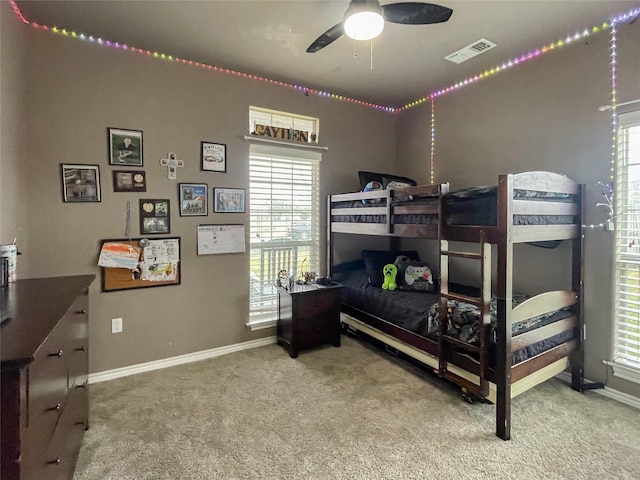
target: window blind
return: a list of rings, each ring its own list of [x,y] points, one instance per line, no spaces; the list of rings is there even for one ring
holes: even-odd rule
[[[299,278],[303,271],[319,271],[319,175],[320,153],[292,148],[251,144],[250,149],[249,175],[250,179],[249,195],[250,205],[250,274],[251,280],[250,303],[250,324],[275,319],[277,303],[276,279],[280,270],[287,270],[287,274]]]
[[[637,370],[637,380],[640,381],[640,110],[619,115],[618,152],[616,168],[615,211],[615,293],[615,318],[613,363],[627,369]]]

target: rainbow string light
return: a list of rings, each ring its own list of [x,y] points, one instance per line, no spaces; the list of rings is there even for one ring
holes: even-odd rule
[[[184,59],[170,55],[153,51],[141,49],[117,42],[100,38],[53,26],[41,25],[35,22],[31,22],[27,19],[24,16],[14,0],[9,0],[15,14],[21,21],[35,29],[62,35],[71,38],[86,41],[100,45],[145,55],[151,57],[169,61],[173,61],[221,73],[228,74],[247,79],[257,80],[274,85],[284,87],[303,92],[307,95],[312,94],[319,96],[352,103],[373,108],[377,110],[389,112],[394,112],[395,108],[364,101],[333,93],[323,91],[300,85],[270,79],[260,76],[194,61]]]
[[[435,104],[434,99],[431,99],[431,135],[430,158],[430,183],[433,184],[435,183],[435,172],[434,168],[435,148]]]
[[[171,56],[163,53],[154,52],[103,39],[53,26],[40,25],[25,18],[14,0],[8,0],[15,14],[22,22],[36,29],[50,32],[100,45],[144,55],[164,60],[173,61],[221,73],[228,74],[247,79],[255,80],[311,94],[364,106],[391,113],[396,113],[421,104],[433,99],[495,75],[541,55],[597,33],[627,19],[640,15],[640,8],[634,9],[598,26],[542,47],[478,74],[443,89],[435,91],[428,95],[400,107],[385,106],[315,89],[300,85],[269,79],[264,77]]]
[[[611,77],[610,81],[611,91],[611,114],[612,136],[610,168],[610,179],[613,183],[616,168],[617,148],[617,33],[616,22],[613,22],[611,28],[610,51],[610,73]]]
[[[440,90],[435,91],[427,96],[409,103],[401,107],[396,108],[395,111],[401,111],[422,104],[428,100],[454,91],[514,67],[529,60],[536,58],[542,55],[598,33],[608,28],[612,28],[616,24],[640,15],[640,8],[637,8],[615,17],[609,21],[566,37],[564,40],[559,40],[550,44],[524,54],[500,65],[475,75],[455,84]]]

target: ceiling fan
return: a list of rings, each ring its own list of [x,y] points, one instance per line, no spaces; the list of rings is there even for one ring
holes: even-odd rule
[[[381,5],[378,0],[351,0],[348,8],[345,13],[343,21],[333,26],[314,41],[307,49],[306,53],[314,53],[329,45],[344,34],[356,40],[369,40],[378,36],[383,30],[385,21],[408,25],[416,25],[440,23],[448,21],[453,12],[452,9],[435,4],[418,2],[405,2]]]

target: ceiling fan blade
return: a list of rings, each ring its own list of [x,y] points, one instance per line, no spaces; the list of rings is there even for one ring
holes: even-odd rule
[[[315,40],[306,50],[307,53],[314,53],[318,51],[327,46],[336,40],[344,34],[343,22],[340,22],[332,27]]]
[[[454,11],[449,8],[434,4],[414,2],[402,2],[400,3],[388,4],[382,6],[384,19],[389,22],[403,24],[415,25],[441,23],[448,21]]]

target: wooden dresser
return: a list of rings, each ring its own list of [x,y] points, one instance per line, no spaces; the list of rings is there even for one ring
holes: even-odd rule
[[[0,291],[3,309],[9,313],[9,319],[2,322],[0,329],[1,357],[1,460],[0,469],[2,480],[72,479],[73,474],[84,431],[88,428],[88,288],[95,275],[74,276],[18,280]]]
[[[278,287],[278,307],[277,340],[289,353],[291,358],[296,358],[300,350],[330,343],[337,347],[340,347],[340,297],[339,292],[342,286],[334,281],[331,286],[323,286],[312,284],[300,285],[296,284],[290,290]]]

